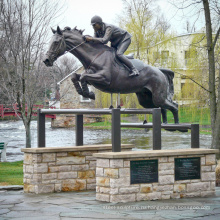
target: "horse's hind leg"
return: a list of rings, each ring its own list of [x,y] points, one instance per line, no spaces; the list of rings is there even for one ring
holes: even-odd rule
[[[162,107],[161,112],[164,125],[165,124],[167,124],[167,110],[163,108]]]
[[[169,101],[170,100],[165,100],[165,103],[160,107],[163,109],[167,109],[171,111],[174,117],[174,120],[175,124],[179,124],[178,109],[178,105],[174,103]]]

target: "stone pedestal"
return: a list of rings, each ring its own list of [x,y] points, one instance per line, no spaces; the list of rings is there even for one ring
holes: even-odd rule
[[[96,173],[96,199],[100,201],[113,202],[132,202],[146,200],[152,200],[191,197],[199,196],[200,197],[207,196],[215,194],[215,172],[216,164],[215,155],[219,150],[207,149],[183,149],[179,150],[157,150],[143,151],[121,152],[97,153],[92,155],[97,158]],[[144,161],[147,163],[152,161],[158,165],[156,173],[158,178],[156,182],[154,177],[153,180],[146,183],[141,183],[131,184],[131,164],[131,163],[139,161]],[[199,179],[193,179],[177,180],[177,170],[175,171],[176,158],[191,158],[190,161],[194,158],[199,161]],[[149,167],[149,173],[145,168],[145,174],[140,174],[142,180],[146,174],[151,179],[150,169]],[[190,165],[191,167],[185,169],[195,169],[194,165]],[[135,173],[132,178],[135,182]],[[142,181],[137,178],[136,181]]]
[[[28,148],[20,150],[24,153],[24,163],[23,167],[24,179],[24,192],[29,193],[47,193],[67,191],[95,190],[96,184],[96,158],[92,156],[93,153],[110,152],[112,151],[112,145],[109,144],[105,145],[98,145],[67,147],[57,147],[35,148]],[[122,145],[122,151],[128,151],[132,149],[133,145]]]

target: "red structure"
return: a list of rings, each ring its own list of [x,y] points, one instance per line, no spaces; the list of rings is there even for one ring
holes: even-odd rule
[[[0,104],[0,118],[3,118],[9,116],[14,116],[16,117],[21,115],[22,114],[18,111],[19,109],[17,105],[18,104],[8,105]],[[45,107],[42,105],[34,105],[33,110],[32,116],[33,114],[33,116],[37,116],[37,109],[42,109]],[[56,117],[56,115],[49,114],[45,116],[48,118],[52,118],[55,119]],[[55,109],[55,107],[50,107],[50,109]],[[27,113],[27,106],[26,108],[25,107]]]

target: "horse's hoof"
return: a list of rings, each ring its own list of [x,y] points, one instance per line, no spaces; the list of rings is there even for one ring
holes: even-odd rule
[[[95,100],[95,94],[92,92],[89,93],[89,98],[93,100]]]
[[[114,109],[114,107],[112,105],[108,108],[110,109]]]
[[[143,124],[147,124],[148,123],[146,119],[145,121],[144,119]]]

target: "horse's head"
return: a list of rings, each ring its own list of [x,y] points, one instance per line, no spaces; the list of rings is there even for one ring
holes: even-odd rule
[[[66,45],[63,33],[59,27],[58,25],[57,30],[52,29],[52,31],[54,34],[50,43],[49,49],[46,54],[46,56],[43,62],[44,62],[46,66],[53,66],[53,63],[56,59],[64,54],[66,50]]]
[[[54,61],[59,57],[62,56],[68,49],[68,52],[72,51],[82,44],[84,41],[84,37],[82,34],[84,30],[78,30],[75,26],[75,28],[71,30],[71,28],[67,27],[62,31],[58,25],[57,30],[52,29],[52,31],[54,34],[51,41],[48,52],[46,53],[46,57],[44,61],[43,61],[46,65],[47,66],[52,66]]]

